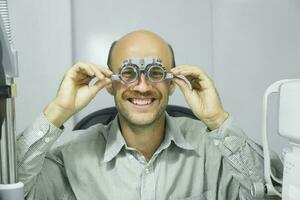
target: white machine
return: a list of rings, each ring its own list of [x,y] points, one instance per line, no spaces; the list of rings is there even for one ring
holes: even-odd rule
[[[9,20],[7,0],[0,0],[0,200],[24,200],[24,195],[23,188],[24,184],[18,181],[16,169],[15,138],[15,100],[16,94],[14,78],[18,76],[17,52],[14,48],[10,31],[10,25]]]
[[[269,86],[265,92],[263,100],[262,132],[262,136],[264,151],[264,162],[265,184],[263,190],[265,196],[270,196],[275,195],[280,197],[284,200],[300,200],[300,79],[288,79],[276,82]],[[283,178],[279,178],[275,176],[271,169],[270,155],[267,130],[267,116],[269,95],[273,93],[279,93],[279,132],[280,136],[287,138],[289,142],[289,151],[287,151],[284,157],[284,161]],[[258,187],[256,193],[259,190]],[[262,191],[261,187],[259,191]]]

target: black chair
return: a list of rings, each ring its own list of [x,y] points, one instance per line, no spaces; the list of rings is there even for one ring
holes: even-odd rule
[[[86,129],[95,124],[100,123],[106,125],[116,117],[117,111],[116,107],[111,107],[96,111],[88,115],[82,119],[77,123],[73,129],[74,130]],[[166,109],[167,113],[171,116],[176,117],[188,117],[193,119],[197,119],[197,118],[192,112],[190,109],[184,107],[172,105],[168,105]]]

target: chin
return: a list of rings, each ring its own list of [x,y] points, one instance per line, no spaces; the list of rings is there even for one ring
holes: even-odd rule
[[[143,127],[146,126],[150,126],[154,124],[159,120],[161,119],[164,113],[165,109],[164,109],[160,107],[160,108],[150,110],[142,112],[136,110],[132,110],[120,108],[118,109],[119,111],[120,117],[121,117],[128,123],[135,126],[139,126]]]
[[[138,126],[149,126],[156,122],[161,116],[156,115],[159,113],[146,113],[138,112],[136,113],[130,113],[129,116],[126,117],[126,121],[127,121],[131,124]]]

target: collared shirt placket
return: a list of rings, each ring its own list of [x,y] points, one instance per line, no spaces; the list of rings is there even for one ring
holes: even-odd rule
[[[145,165],[144,169],[141,175],[141,200],[154,200],[155,198],[156,191],[155,190],[155,177],[154,173],[153,166],[152,164],[148,164],[146,165]]]
[[[154,164],[157,156],[156,154],[151,158],[149,162],[147,162],[144,156],[140,153],[136,151],[134,151],[130,153],[132,153],[135,155],[134,156],[139,163],[141,164],[143,169],[140,176],[140,192],[141,200],[153,200],[155,199],[156,189],[155,172],[154,168],[155,170]]]

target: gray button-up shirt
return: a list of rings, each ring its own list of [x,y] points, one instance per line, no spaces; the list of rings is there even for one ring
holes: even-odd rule
[[[43,200],[103,200],[107,199],[112,200],[165,200],[170,199],[201,200],[205,199],[214,200],[253,199],[250,194],[250,187],[253,182],[263,182],[263,160],[261,150],[244,134],[242,130],[233,124],[230,116],[219,129],[209,132],[206,127],[201,121],[182,117],[171,117],[166,114],[166,126],[164,140],[151,159],[147,162],[141,153],[135,149],[127,146],[119,127],[117,117],[108,125],[97,124],[86,130],[72,132],[73,138],[65,144],[53,149],[50,148],[63,131],[53,125],[42,115],[27,129],[17,139],[18,169],[19,178],[25,185],[26,199]]]

